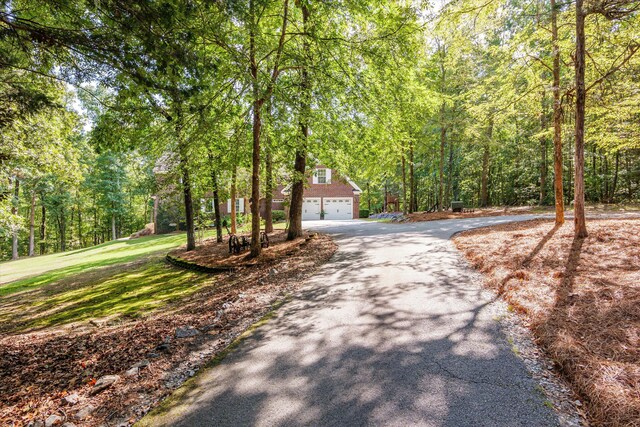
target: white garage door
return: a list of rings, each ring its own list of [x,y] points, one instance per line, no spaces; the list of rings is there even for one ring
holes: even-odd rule
[[[325,214],[325,219],[330,220],[338,220],[353,219],[353,198],[324,198],[323,203],[324,210]]]
[[[302,215],[302,220],[320,220],[320,198],[303,198]]]

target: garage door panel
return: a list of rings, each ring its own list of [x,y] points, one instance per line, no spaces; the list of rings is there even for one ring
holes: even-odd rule
[[[323,209],[325,213],[325,219],[332,220],[344,220],[353,218],[353,198],[324,198],[323,203]]]
[[[303,198],[302,215],[302,220],[320,220],[320,198]]]

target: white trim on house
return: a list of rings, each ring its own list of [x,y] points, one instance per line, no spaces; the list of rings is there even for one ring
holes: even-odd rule
[[[358,185],[352,180],[349,177],[345,175],[345,179],[354,189],[354,195],[359,195],[363,192],[362,191]]]

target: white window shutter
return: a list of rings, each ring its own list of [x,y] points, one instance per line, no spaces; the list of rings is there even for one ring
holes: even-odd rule
[[[230,215],[231,211],[231,199],[228,199],[227,204],[227,211]]]
[[[240,213],[244,213],[245,211],[244,202],[244,198],[240,198],[242,199],[238,199],[240,200],[239,211]]]
[[[329,184],[331,183],[332,175],[332,170],[330,169],[326,169],[326,183]]]
[[[313,175],[313,179],[312,183],[314,184],[318,184],[318,181],[317,170],[314,170]]]

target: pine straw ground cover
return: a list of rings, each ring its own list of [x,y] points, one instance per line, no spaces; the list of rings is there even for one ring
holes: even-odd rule
[[[473,210],[473,212],[467,211],[468,212],[455,213],[450,210],[439,212],[415,212],[407,215],[409,222],[419,222],[440,220],[449,219],[472,218],[496,216],[519,215],[548,212],[552,212],[552,210],[547,208],[521,206],[523,207],[508,207],[486,208],[478,208]]]
[[[2,298],[0,302],[0,315],[10,312],[0,330],[0,426],[39,425],[48,417],[56,414],[64,422],[72,422],[76,425],[126,425],[137,420],[228,345],[245,330],[293,291],[334,253],[336,246],[327,236],[317,235],[312,240],[298,239],[278,258],[268,252],[277,252],[277,244],[264,253],[269,262],[238,269],[234,272],[213,275],[182,270],[167,264],[161,255],[74,276],[62,281]],[[105,375],[119,375],[118,382],[101,392],[92,395],[94,382]],[[130,375],[125,372],[140,361],[148,361],[149,365]],[[176,330],[186,327],[196,335],[178,339]],[[63,398],[78,394],[78,403],[68,405]],[[126,283],[121,279],[123,275],[131,276]],[[141,300],[147,302],[140,307],[135,304]],[[86,417],[79,419],[84,409]]]
[[[588,417],[596,425],[619,426],[640,426],[640,219],[598,220],[588,221],[589,237],[582,239],[574,239],[572,222],[556,228],[551,220],[539,220],[501,225],[462,233],[454,238],[455,243],[475,267],[487,275],[487,285],[508,301],[513,309],[523,314],[537,341],[549,354],[584,402]]]

